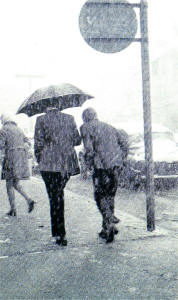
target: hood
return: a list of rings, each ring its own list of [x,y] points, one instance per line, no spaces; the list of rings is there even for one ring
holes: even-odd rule
[[[96,111],[92,108],[88,108],[84,110],[82,114],[82,118],[84,122],[89,122],[93,120],[97,119],[97,115]]]

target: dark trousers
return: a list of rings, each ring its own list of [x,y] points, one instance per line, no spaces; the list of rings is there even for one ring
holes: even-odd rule
[[[50,205],[51,226],[51,230],[52,234],[53,237],[60,236],[64,236],[66,233],[65,229],[64,208],[64,189],[66,184],[69,179],[69,176],[62,176],[60,172],[53,172],[41,171],[41,175],[45,183],[47,192],[48,194]]]
[[[104,230],[107,230],[109,226],[110,226],[112,222],[112,218],[114,214],[114,198],[117,190],[118,184],[118,175],[119,171],[120,171],[118,167],[114,167],[113,169],[94,169],[93,176],[94,198],[96,202],[98,208],[103,218],[102,226]]]

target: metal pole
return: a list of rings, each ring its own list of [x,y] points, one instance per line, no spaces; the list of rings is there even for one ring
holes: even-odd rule
[[[145,154],[146,176],[146,203],[147,225],[147,230],[152,232],[155,228],[155,214],[154,191],[154,168],[152,156],[152,135],[151,116],[151,112],[150,89],[150,81],[149,60],[148,37],[147,13],[147,0],[141,0],[140,4],[140,16],[141,38],[141,45],[142,67],[142,79],[143,101],[143,107],[144,129],[144,136]]]

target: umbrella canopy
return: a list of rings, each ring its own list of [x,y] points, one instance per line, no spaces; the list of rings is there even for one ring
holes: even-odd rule
[[[82,106],[83,103],[87,100],[92,98],[94,97],[90,95],[83,92],[83,91],[76,87],[70,84],[66,83],[59,85],[53,85],[43,88],[38,89],[22,103],[17,112],[17,114],[24,113],[28,115],[29,116],[31,116],[45,112],[47,107],[58,107],[60,111],[61,110],[62,110],[73,107],[77,107]]]

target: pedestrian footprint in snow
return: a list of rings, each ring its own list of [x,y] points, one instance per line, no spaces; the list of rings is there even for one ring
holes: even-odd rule
[[[92,108],[88,108],[83,111],[82,118],[84,123],[80,128],[81,136],[83,140],[85,151],[85,160],[88,168],[93,169],[92,175],[95,201],[103,219],[102,224],[102,229],[98,236],[105,239],[108,244],[114,240],[114,235],[118,233],[118,229],[114,225],[120,221],[114,214],[114,198],[117,190],[118,182],[118,178],[122,170],[124,161],[125,161],[129,151],[128,142],[128,136],[125,131],[116,129],[110,125],[100,121],[98,119],[96,111]]]
[[[60,104],[56,105],[56,109],[50,107],[46,109],[46,114],[39,116],[36,121],[35,130],[35,141],[34,145],[35,155],[39,166],[40,172],[46,186],[50,204],[51,226],[52,236],[55,238],[58,245],[66,246],[67,244],[64,213],[64,189],[70,177],[71,176],[79,174],[80,172],[77,156],[74,147],[81,144],[81,138],[77,129],[73,116],[60,112]]]
[[[9,114],[2,114],[1,117],[2,128],[0,131],[0,150],[4,151],[4,156],[2,166],[2,179],[6,180],[7,193],[10,205],[10,211],[6,214],[9,216],[16,216],[15,197],[14,189],[18,191],[25,199],[27,201],[28,209],[29,214],[34,208],[35,201],[30,198],[23,189],[20,183],[20,180],[25,179],[29,179],[30,174],[28,162],[28,157],[27,148],[26,144],[30,145],[28,138],[24,135],[23,131],[19,128],[14,120],[13,116]]]

